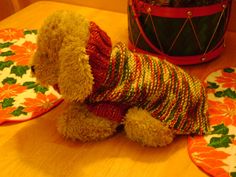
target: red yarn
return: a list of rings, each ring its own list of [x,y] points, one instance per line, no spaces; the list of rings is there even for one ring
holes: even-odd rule
[[[119,105],[115,103],[98,103],[96,104],[89,104],[88,106],[88,110],[92,112],[96,115],[101,117],[108,118],[108,119],[113,121],[120,122],[122,121],[125,115],[126,114],[129,107],[124,105],[119,104]]]
[[[95,93],[105,81],[107,76],[107,72],[109,68],[111,52],[112,50],[112,45],[110,37],[93,22],[90,22],[90,30],[89,28],[90,34],[89,39],[87,43],[86,50],[86,52],[89,56],[89,61],[92,71],[93,76],[94,78],[93,93]],[[88,106],[89,111],[93,112],[94,114],[98,116],[107,118],[114,121],[121,122],[121,121],[124,117],[126,113],[128,108],[126,106],[122,105],[118,105],[111,103],[98,103],[94,104],[87,104]]]
[[[90,22],[90,30],[89,28],[90,34],[89,39],[87,43],[86,50],[86,52],[89,56],[89,62],[92,69],[92,73],[94,78],[94,82],[93,91],[96,91],[99,87],[105,80],[107,76],[107,72],[103,72],[108,70],[112,48],[112,45],[110,37],[93,22]]]

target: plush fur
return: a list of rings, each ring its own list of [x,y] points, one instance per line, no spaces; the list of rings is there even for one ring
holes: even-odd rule
[[[80,104],[71,102],[73,103],[70,103],[60,119],[59,118],[58,125],[58,131],[66,138],[68,138],[74,140],[79,140],[83,142],[104,139],[112,135],[116,132],[116,128],[118,125],[118,123],[109,121],[109,120],[96,116],[90,112],[88,110],[84,104]]]
[[[34,68],[34,74],[38,82],[46,86],[50,85],[58,87],[68,106],[58,121],[58,130],[64,137],[85,142],[88,141],[101,140],[113,135],[116,131],[118,125],[123,124],[127,137],[134,141],[138,142],[144,145],[153,147],[169,145],[173,140],[176,133],[166,126],[159,120],[155,118],[146,110],[135,107],[131,107],[126,114],[122,122],[120,123],[116,121],[104,118],[103,116],[96,115],[90,112],[84,100],[93,92],[94,86],[94,77],[91,68],[89,56],[86,52],[86,46],[90,37],[89,30],[89,22],[83,17],[76,13],[65,11],[61,11],[53,14],[44,23],[39,31],[37,43],[38,47],[32,61],[32,65]]]
[[[136,108],[130,108],[126,116],[126,118],[124,128],[128,137],[131,139],[144,145],[147,145],[155,147],[160,146],[164,146],[172,142],[174,138],[174,136],[173,132],[160,121],[154,118],[150,115],[150,113],[145,110]]]

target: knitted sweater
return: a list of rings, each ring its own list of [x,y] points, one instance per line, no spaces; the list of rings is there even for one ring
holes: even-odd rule
[[[90,110],[94,112],[98,115],[103,115],[113,120],[122,121],[126,112],[129,107],[138,107],[147,110],[154,118],[159,119],[178,134],[188,134],[193,133],[202,134],[208,132],[207,106],[205,90],[200,81],[186,73],[180,68],[166,61],[146,55],[140,55],[129,51],[122,43],[119,43],[113,48],[109,62],[109,67],[105,70],[99,71],[106,74],[106,78],[92,94],[88,97],[86,101],[89,105]],[[105,114],[109,112],[113,112],[113,114]]]

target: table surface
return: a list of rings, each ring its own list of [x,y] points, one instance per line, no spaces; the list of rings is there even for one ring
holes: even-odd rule
[[[46,114],[36,119],[26,122],[0,125],[0,176],[5,177],[20,177],[77,177],[150,177],[207,177],[190,159],[187,150],[187,137],[183,136],[177,137],[171,145],[163,148],[152,148],[144,147],[127,139],[123,131],[106,140],[98,142],[85,143],[66,141],[57,133],[55,125],[56,119],[65,107],[63,103],[62,104]],[[127,43],[127,15],[125,14],[84,7],[52,2],[42,1],[33,4],[0,22],[0,29],[12,27],[15,28],[23,28],[38,29],[46,17],[53,12],[59,9],[69,9],[77,11],[98,24],[108,33],[114,43],[120,41]],[[189,73],[203,79],[212,71],[227,66],[236,66],[236,33],[232,32],[226,32],[226,47],[222,55],[211,62],[192,66],[188,66],[182,67]]]

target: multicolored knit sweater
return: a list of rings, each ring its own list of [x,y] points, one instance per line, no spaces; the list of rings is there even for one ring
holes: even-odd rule
[[[159,119],[178,134],[188,134],[193,133],[202,134],[208,132],[208,128],[207,107],[205,90],[200,81],[186,73],[180,68],[166,61],[147,55],[142,55],[129,51],[124,44],[118,43],[112,50],[110,56],[109,47],[105,47],[99,46],[103,52],[99,51],[99,56],[95,56],[96,52],[92,52],[93,45],[88,44],[87,52],[90,56],[90,61],[95,82],[94,91],[86,100],[89,109],[96,114],[117,121],[122,121],[127,111],[131,107],[138,107],[147,110],[154,118]],[[93,34],[91,31],[92,38],[94,38]]]

